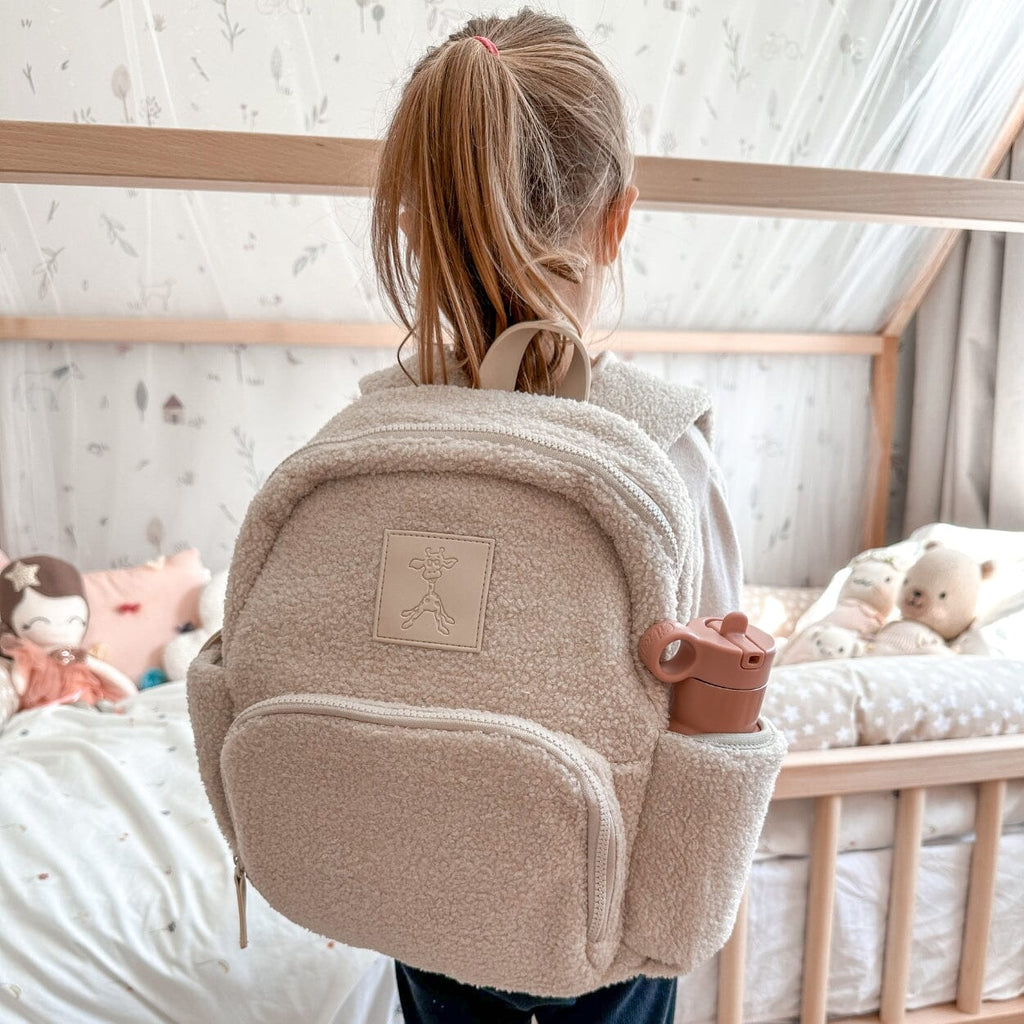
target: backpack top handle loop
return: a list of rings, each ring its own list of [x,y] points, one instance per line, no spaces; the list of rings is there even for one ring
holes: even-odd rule
[[[568,370],[556,389],[557,396],[589,401],[591,381],[591,362],[583,341],[570,325],[552,320],[532,320],[514,324],[501,333],[490,346],[481,363],[479,372],[481,389],[500,389],[514,391],[520,365],[527,346],[538,332],[546,330],[571,340],[574,346],[572,360]]]

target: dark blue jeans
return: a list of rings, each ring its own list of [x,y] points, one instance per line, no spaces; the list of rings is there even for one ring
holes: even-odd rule
[[[539,1024],[672,1024],[676,1001],[677,979],[652,978],[641,976],[602,988],[575,998],[551,998],[468,986],[439,974],[426,972],[395,961],[397,987],[406,1024],[529,1024],[532,1013]]]

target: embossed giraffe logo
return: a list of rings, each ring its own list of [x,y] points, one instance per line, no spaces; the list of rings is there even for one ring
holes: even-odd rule
[[[428,590],[414,607],[402,611],[403,629],[410,628],[424,613],[433,615],[437,632],[448,636],[450,632],[448,627],[454,625],[456,620],[446,612],[441,599],[435,589],[437,581],[459,561],[456,557],[445,557],[445,547],[435,549],[425,548],[424,558],[412,558],[409,564],[410,568],[417,570],[428,585]]]

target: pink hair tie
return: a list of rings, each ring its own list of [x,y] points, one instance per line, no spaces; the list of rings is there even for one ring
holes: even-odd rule
[[[477,35],[472,37],[477,40],[492,54],[496,56],[499,55],[498,47],[487,37]]]

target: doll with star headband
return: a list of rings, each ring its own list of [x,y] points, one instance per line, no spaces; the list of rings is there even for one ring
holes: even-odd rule
[[[89,612],[81,576],[71,564],[53,557],[40,555],[16,560],[0,571],[0,655],[10,660],[9,673],[22,710],[57,703],[82,703],[94,705],[102,701],[117,701],[136,693],[137,689],[130,679],[116,668],[90,655],[81,646],[87,629]]]

